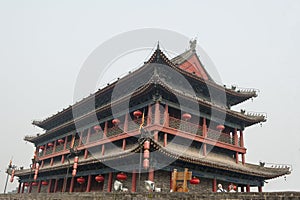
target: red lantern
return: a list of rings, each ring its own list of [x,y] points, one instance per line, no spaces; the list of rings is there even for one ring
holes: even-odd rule
[[[48,184],[48,182],[47,181],[43,181],[40,183],[44,186],[47,186]]]
[[[44,150],[46,148],[44,146],[40,146],[39,149]]]
[[[222,131],[225,129],[225,126],[220,124],[219,126],[218,124],[217,128],[216,126],[217,130]]]
[[[133,112],[133,115],[137,118],[141,117],[142,116],[142,112],[139,110],[137,110]]]
[[[192,116],[190,116],[192,115],[188,113],[184,113],[182,116],[182,117],[185,121],[190,120]]]
[[[25,187],[28,187],[29,185],[28,181],[27,183],[26,181],[24,184]]]
[[[48,147],[53,147],[55,145],[52,143],[48,143],[48,145],[47,143]]]
[[[79,177],[78,179],[77,177],[77,181],[80,185],[81,184],[85,183],[85,179],[83,177]]]
[[[95,177],[95,180],[99,183],[104,181],[104,177],[101,175],[99,175]]]
[[[32,186],[37,186],[39,184],[36,182],[32,182]]]
[[[144,159],[143,162],[143,167],[146,169],[150,168],[149,167],[149,159]]]
[[[150,153],[149,150],[145,149],[147,150],[144,150],[144,158],[148,158],[147,159],[150,157]]]
[[[101,130],[101,127],[98,125],[94,126],[93,129],[97,132]]]
[[[199,179],[195,177],[194,177],[190,180],[190,184],[191,184],[195,185],[200,183],[200,179]]]
[[[117,179],[120,180],[126,180],[127,179],[127,175],[122,172],[118,174],[117,175]]]
[[[144,142],[144,149],[150,149],[150,142],[148,140]]]
[[[112,122],[114,125],[118,125],[120,122],[120,120],[118,119],[113,119]]]
[[[60,144],[64,143],[64,140],[63,139],[59,139],[57,142]]]

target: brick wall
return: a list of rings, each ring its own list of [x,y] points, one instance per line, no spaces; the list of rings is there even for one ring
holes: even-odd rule
[[[293,200],[300,199],[300,192],[285,192],[263,193],[200,193],[202,192],[194,193],[191,192],[187,193],[171,193],[167,192],[157,193],[124,193],[120,192],[108,193],[97,193],[92,192],[88,193],[70,193],[72,194],[64,193],[56,193],[48,194],[44,193],[34,194],[0,194],[0,200],[20,200],[18,199],[27,200],[37,199],[58,200],[79,200],[83,199],[87,200],[91,199],[116,200],[116,199],[121,200],[145,200],[149,199],[154,200],[166,200],[183,199],[188,200],[192,199],[203,200],[223,200],[221,199],[234,200],[241,199],[246,200],[261,199],[284,200]]]

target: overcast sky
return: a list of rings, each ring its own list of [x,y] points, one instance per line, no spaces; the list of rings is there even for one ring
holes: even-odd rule
[[[243,108],[249,111],[259,111],[268,113],[268,121],[261,126],[257,125],[245,130],[246,158],[247,162],[257,163],[261,160],[268,163],[291,164],[293,168],[292,175],[273,180],[266,184],[265,191],[286,190],[299,190],[300,164],[300,139],[298,126],[300,118],[299,64],[300,40],[300,2],[295,0],[269,1],[197,1],[161,1],[157,0],[147,1],[81,1],[19,1],[0,1],[0,89],[1,93],[0,106],[0,123],[2,131],[0,150],[0,192],[3,192],[5,176],[4,172],[12,155],[14,164],[28,167],[33,153],[33,145],[23,142],[23,137],[28,134],[34,134],[42,131],[31,125],[33,119],[43,119],[72,104],[75,81],[82,65],[91,52],[103,42],[120,33],[141,28],[159,28],[172,30],[191,38],[197,37],[198,43],[213,60],[224,83],[228,85],[233,84],[242,87],[256,88],[260,90],[259,97],[241,104],[237,109]],[[134,63],[126,67],[127,62],[116,68],[116,70],[125,72],[143,62],[146,57],[138,56],[127,63]],[[9,183],[9,190],[17,186],[16,180],[14,184]]]

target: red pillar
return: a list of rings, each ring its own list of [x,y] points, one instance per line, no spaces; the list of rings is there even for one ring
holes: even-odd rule
[[[158,141],[158,131],[154,131],[154,140],[157,141]]]
[[[24,193],[25,185],[25,183],[22,183],[22,188],[21,193]]]
[[[217,192],[217,182],[216,178],[214,178],[212,184],[212,192]]]
[[[22,184],[23,183],[19,182],[18,191],[17,193],[20,193],[21,191]]]
[[[86,192],[90,192],[91,187],[92,175],[88,175],[88,180],[87,185]]]
[[[63,164],[65,159],[65,155],[62,155],[61,162]]]
[[[53,148],[52,153],[55,153],[56,149],[57,141],[54,141],[54,145]]]
[[[53,166],[54,158],[52,157],[50,161],[50,166]]]
[[[84,159],[87,159],[88,157],[88,149],[85,149],[84,154]]]
[[[69,192],[72,193],[74,188],[74,177],[72,177],[70,183],[70,185]]]
[[[262,190],[262,186],[259,186],[258,188],[258,192],[260,192],[261,194]]]
[[[67,140],[68,136],[66,136],[65,139],[64,146],[64,150],[66,150],[67,143],[68,141]]]
[[[37,192],[40,193],[42,184],[40,183],[43,181],[39,181],[38,186]]]
[[[207,138],[207,129],[206,118],[203,117],[203,121],[202,132],[204,138]],[[207,144],[205,143],[203,143],[203,156],[206,156],[207,152]]]
[[[90,142],[91,128],[89,128],[88,131],[87,136],[86,143],[89,143]]]
[[[159,108],[160,104],[158,100],[155,104],[155,110],[154,123],[156,124],[160,124],[160,112]]]
[[[148,176],[148,180],[153,181],[154,181],[154,168],[150,168],[149,171]]]
[[[164,147],[168,146],[167,145],[167,133],[164,133]]]
[[[28,193],[31,193],[32,189],[32,181],[29,185]]]
[[[58,183],[58,179],[55,179],[54,189],[53,192],[56,193],[57,191]]]
[[[242,135],[244,135],[242,130],[240,130],[240,145],[243,149],[244,147],[244,136]],[[242,157],[242,163],[244,166],[245,162],[245,155],[243,152]]]
[[[249,183],[246,187],[246,192],[250,192],[250,186]]]
[[[123,139],[122,150],[125,150],[126,148],[126,139]]]
[[[136,192],[136,174],[137,176],[135,168],[132,173],[132,183],[131,192]]]
[[[149,103],[148,108],[148,114],[147,121],[147,125],[150,125],[152,121],[152,107]]]
[[[168,106],[166,103],[165,107],[164,116],[164,125],[165,127],[169,127],[169,117]]]
[[[123,129],[125,133],[128,131],[128,112],[127,114],[126,112],[124,121],[124,125]]]
[[[108,180],[107,191],[107,192],[111,192],[112,186],[112,174],[113,176],[112,172],[109,172]]]
[[[49,182],[47,193],[51,193],[52,181],[52,179],[50,179]]]

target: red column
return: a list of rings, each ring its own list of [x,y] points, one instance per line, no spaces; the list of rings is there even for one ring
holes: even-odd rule
[[[112,186],[112,172],[109,172],[108,181],[107,192],[111,192]]]
[[[47,192],[50,193],[51,193],[52,182],[52,178],[51,180],[50,178],[48,188]]]
[[[55,179],[54,189],[53,192],[56,193],[57,191],[58,183],[58,179]]]
[[[204,138],[207,138],[207,129],[206,118],[203,117],[203,118],[202,133]],[[207,152],[207,144],[205,143],[203,143],[203,156],[206,156]]]
[[[19,182],[18,191],[17,193],[20,193],[21,191],[22,184],[23,183]]]
[[[50,166],[54,166],[53,165],[54,158],[52,157],[50,161]]]
[[[154,181],[154,168],[151,167],[149,170],[148,176],[148,180],[153,181]]]
[[[149,103],[148,108],[148,114],[147,121],[147,125],[150,125],[152,120],[152,107]]]
[[[29,185],[28,193],[31,193],[32,189],[32,181]]]
[[[42,184],[40,183],[43,181],[39,181],[38,186],[37,192],[40,193]]]
[[[258,192],[260,192],[261,194],[262,190],[262,186],[259,186],[258,188]]]
[[[214,178],[212,184],[212,192],[217,192],[217,182],[216,178]]]
[[[235,154],[236,160],[237,165],[239,162],[239,155],[237,151]]]
[[[70,185],[69,192],[72,193],[74,188],[74,177],[72,177],[70,183]]]
[[[126,139],[123,139],[122,150],[125,150],[126,148]]]
[[[158,131],[154,131],[154,140],[157,141],[158,141]]]
[[[235,127],[234,131],[233,135],[234,133],[234,145],[237,146],[238,146],[238,139],[237,130]]]
[[[136,192],[136,174],[137,176],[135,168],[132,173],[132,185],[131,192]]]
[[[246,187],[246,192],[250,192],[250,186],[249,183]]]
[[[24,193],[25,185],[25,183],[22,183],[22,188],[21,193]]]
[[[124,127],[123,128],[124,132],[127,132],[128,130],[128,113],[126,113],[125,116],[124,123]]]
[[[64,150],[66,150],[67,143],[68,141],[67,140],[68,136],[66,136],[65,139],[64,146]]]
[[[90,142],[91,128],[89,128],[88,131],[87,136],[86,143],[89,143]]]
[[[90,192],[91,186],[92,175],[88,175],[88,180],[87,185],[86,192]]]
[[[63,164],[65,159],[65,155],[62,155],[61,162]]]
[[[164,116],[164,125],[165,127],[169,127],[169,117],[168,106],[166,103],[165,107]]]
[[[102,148],[101,153],[103,156],[105,153],[105,144],[102,144]]]
[[[54,145],[53,148],[52,153],[55,153],[57,142],[58,141],[54,141]]]
[[[244,136],[242,135],[244,135],[242,130],[240,130],[240,145],[243,149],[244,147]],[[245,162],[245,155],[243,152],[242,157],[242,163],[244,166]]]
[[[160,124],[160,112],[159,108],[160,104],[158,100],[155,104],[155,110],[154,123],[156,124]]]
[[[167,133],[164,133],[164,147],[168,146],[167,145]]]
[[[44,145],[43,156],[47,155],[46,154],[47,148],[47,144]]]
[[[88,149],[85,149],[84,154],[84,159],[87,159],[88,155]]]

